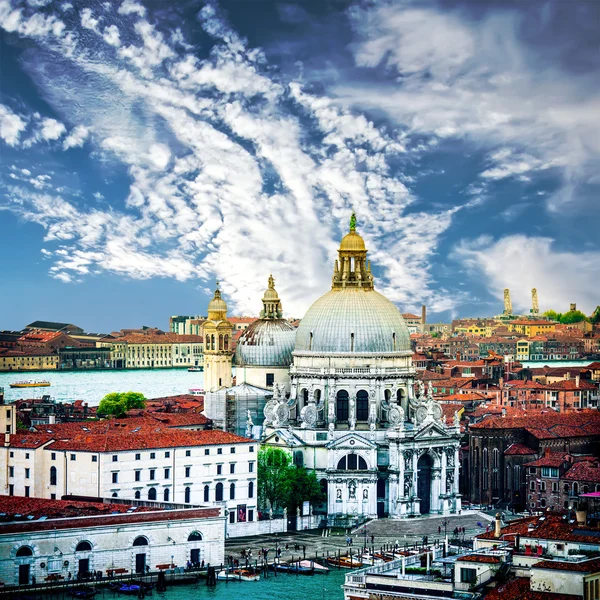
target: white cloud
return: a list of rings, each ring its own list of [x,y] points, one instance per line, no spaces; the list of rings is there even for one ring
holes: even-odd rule
[[[387,82],[364,84],[340,82],[332,88],[344,103],[354,106],[382,109],[409,132],[445,138],[466,138],[482,147],[490,149],[510,147],[514,153],[495,160],[481,175],[489,181],[515,176],[523,179],[542,169],[557,166],[562,177],[561,190],[548,198],[548,209],[559,210],[566,203],[580,200],[579,188],[591,183],[600,165],[600,93],[597,83],[597,71],[588,75],[560,70],[556,65],[541,64],[538,52],[523,41],[521,32],[523,15],[522,11],[490,8],[480,18],[474,19],[463,9],[445,9],[419,2],[369,4],[350,11],[359,39],[351,46],[357,66],[387,72]],[[572,48],[560,48],[558,40],[553,51],[572,53]]]
[[[8,145],[13,146],[17,145],[19,142],[21,133],[26,129],[26,123],[22,118],[5,105],[0,104],[0,136]]]
[[[43,118],[42,123],[40,134],[43,139],[49,141],[56,140],[62,136],[66,131],[65,125],[56,120],[51,118]]]
[[[598,304],[598,286],[593,284],[600,281],[600,251],[590,251],[577,253],[557,249],[555,240],[545,237],[530,237],[523,235],[511,235],[496,241],[486,236],[470,242],[464,242],[456,248],[453,256],[467,267],[483,274],[487,284],[501,303],[504,288],[510,288],[514,308],[527,312],[531,306],[531,288],[537,288],[540,301],[540,309],[543,311],[551,308],[558,311],[567,311],[570,303],[575,302],[581,310],[590,314]]]
[[[82,27],[92,30],[97,33],[99,33],[98,27],[99,19],[93,17],[92,9],[88,8],[84,8],[81,12],[81,23]]]
[[[78,147],[82,147],[85,141],[89,135],[89,128],[82,125],[78,125],[70,132],[63,142],[63,149],[67,150],[68,149]]]
[[[118,12],[125,15],[132,14],[137,14],[141,17],[144,17],[146,13],[146,8],[134,0],[124,0],[124,1],[119,8]]]
[[[115,25],[110,25],[104,29],[103,36],[103,40],[110,45],[115,47],[119,47],[121,42],[120,41],[120,35],[118,27]]]

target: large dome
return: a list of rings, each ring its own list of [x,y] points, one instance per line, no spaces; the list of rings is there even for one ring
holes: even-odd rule
[[[286,319],[258,319],[249,325],[239,338],[235,355],[236,366],[257,366],[274,367],[278,366],[287,367],[292,364],[292,354],[294,347],[296,330]]]
[[[377,291],[358,288],[334,289],[320,298],[311,306],[301,322],[296,334],[295,352],[305,352],[342,354],[347,353],[363,354],[367,353],[391,353],[412,354],[409,332],[400,312],[394,304]]]

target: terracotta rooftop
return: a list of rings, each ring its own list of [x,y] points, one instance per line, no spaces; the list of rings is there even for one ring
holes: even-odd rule
[[[501,562],[501,558],[499,556],[480,554],[470,554],[457,559],[457,562],[473,562],[493,564],[498,564]]]
[[[531,591],[530,586],[530,578],[518,578],[512,579],[506,583],[500,585],[488,592],[485,596],[486,600],[582,600],[582,596],[578,595],[560,594],[545,592]]]
[[[536,454],[536,451],[523,444],[517,443],[513,443],[504,451],[504,455],[531,455]]]
[[[531,467],[560,467],[568,460],[568,456],[563,452],[550,452],[536,460],[525,464],[524,466]]]
[[[600,537],[596,535],[598,531],[583,527],[578,527],[576,521],[570,522],[566,515],[548,512],[544,517],[535,516],[516,520],[511,522],[501,530],[503,541],[512,542],[518,534],[522,539],[520,545],[524,544],[523,539],[542,540],[551,540],[569,542],[578,542],[600,546]],[[496,540],[495,532],[493,530],[475,536],[479,539]]]
[[[600,558],[596,558],[588,560],[575,562],[571,561],[545,560],[534,564],[532,568],[550,569],[553,570],[569,571],[587,573],[595,573],[600,571]]]
[[[147,333],[128,333],[115,339],[115,343],[127,343],[128,345],[143,344],[161,344],[184,343],[198,344],[203,342],[202,336],[171,333]]]
[[[583,461],[579,461],[574,463],[564,476],[564,479],[575,481],[579,481],[595,483],[600,483],[600,466],[597,460],[585,460]]]

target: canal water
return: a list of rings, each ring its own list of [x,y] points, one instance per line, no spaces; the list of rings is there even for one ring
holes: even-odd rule
[[[263,578],[257,582],[229,582],[219,581],[216,587],[208,587],[202,579],[198,584],[188,585],[170,586],[164,594],[153,591],[152,598],[163,600],[193,600],[200,599],[225,600],[343,600],[342,586],[346,570],[333,570],[327,575],[315,575],[311,576],[279,574],[275,577],[271,573],[267,579]],[[112,592],[108,592],[104,595],[107,600],[112,596]]]
[[[203,372],[189,372],[185,369],[142,369],[138,370],[118,370],[70,371],[66,372],[52,371],[17,373],[0,373],[0,387],[4,388],[5,398],[7,402],[24,398],[38,398],[45,394],[57,401],[66,401],[83,400],[91,406],[97,406],[102,398],[110,392],[123,392],[130,391],[141,392],[148,398],[153,398],[188,393],[189,388],[203,388]],[[28,388],[10,388],[10,383],[25,380],[47,380],[52,384],[48,387]]]

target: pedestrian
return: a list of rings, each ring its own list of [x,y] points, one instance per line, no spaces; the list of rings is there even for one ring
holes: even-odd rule
[[[371,535],[371,543],[374,544],[374,535]]]
[[[69,570],[68,575],[68,580],[70,581],[72,578],[72,574]]]
[[[438,533],[440,536],[441,532],[441,526],[438,526]]]
[[[285,550],[288,551],[289,545],[287,542],[285,545]]]
[[[34,574],[31,579],[31,582],[34,587],[36,584],[36,578]]]

